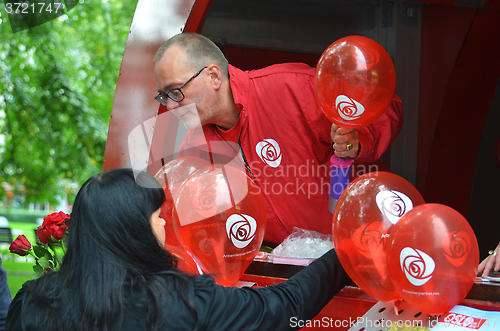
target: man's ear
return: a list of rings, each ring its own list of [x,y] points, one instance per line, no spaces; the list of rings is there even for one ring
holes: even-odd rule
[[[214,64],[210,64],[212,65],[207,66],[207,71],[210,77],[212,86],[215,90],[219,90],[222,85],[222,80],[223,76],[221,71],[219,67]]]

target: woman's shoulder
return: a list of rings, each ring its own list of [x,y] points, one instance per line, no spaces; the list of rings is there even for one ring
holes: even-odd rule
[[[28,281],[22,285],[22,287],[16,294],[9,307],[4,330],[6,331],[15,330],[20,330],[21,314],[23,303],[32,281]]]
[[[33,280],[31,280],[26,282],[22,285],[21,289],[19,289],[14,298],[12,302],[16,301],[20,301],[24,300],[24,298],[29,290],[33,282]]]

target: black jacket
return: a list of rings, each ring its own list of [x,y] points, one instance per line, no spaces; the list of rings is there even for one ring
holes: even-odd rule
[[[306,268],[285,282],[270,286],[258,288],[247,288],[225,287],[217,285],[212,277],[205,275],[200,276],[193,280],[189,287],[189,298],[196,309],[199,323],[198,330],[256,330],[261,331],[270,330],[274,331],[291,329],[296,324],[290,321],[308,320],[316,316],[338,291],[342,289],[350,280],[341,265],[334,250],[331,250]],[[167,324],[163,330],[193,330],[195,325],[195,316],[182,302],[175,292],[165,306],[167,314]],[[147,311],[147,296],[140,298],[134,297],[129,303],[124,313],[124,319],[121,330],[131,331],[146,330],[145,323],[145,318]],[[26,289],[24,285],[14,299],[9,309],[5,330],[22,331],[20,313]],[[29,309],[29,313],[24,318],[24,323],[28,331],[36,322],[36,309]],[[43,331],[43,327],[37,330]]]

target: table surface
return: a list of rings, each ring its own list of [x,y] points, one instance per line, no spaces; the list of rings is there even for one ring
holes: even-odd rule
[[[353,283],[341,290],[323,309],[313,320],[321,323],[328,321],[335,324],[336,331],[346,331],[351,330],[352,322],[365,315],[378,301],[368,295]],[[241,278],[242,281],[257,283],[257,286],[267,286],[279,283],[285,281],[306,267],[302,266],[277,264],[267,262],[253,261]],[[475,308],[490,311],[500,311],[500,283],[476,281],[465,299],[459,304]],[[307,327],[306,330],[321,330],[325,328]]]
[[[255,282],[260,286],[266,286],[278,283],[291,277],[298,272],[306,267],[302,266],[277,264],[266,262],[253,261],[242,277],[242,280]],[[464,301],[468,305],[481,309],[492,310],[500,310],[500,283],[476,281]],[[367,295],[353,283],[338,294],[345,297],[358,298],[362,300],[375,300]]]

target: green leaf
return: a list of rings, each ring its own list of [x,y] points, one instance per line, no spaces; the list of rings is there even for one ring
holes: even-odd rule
[[[50,256],[50,253],[45,247],[37,245],[33,246],[33,248],[35,255],[39,258],[41,258],[47,255],[48,253]]]
[[[39,265],[43,268],[45,268],[52,265],[51,261],[44,256],[45,257],[42,257],[37,261]]]
[[[35,274],[33,278],[35,279],[41,277],[43,275],[44,271],[44,269],[38,264],[36,264],[33,266],[33,270]]]

